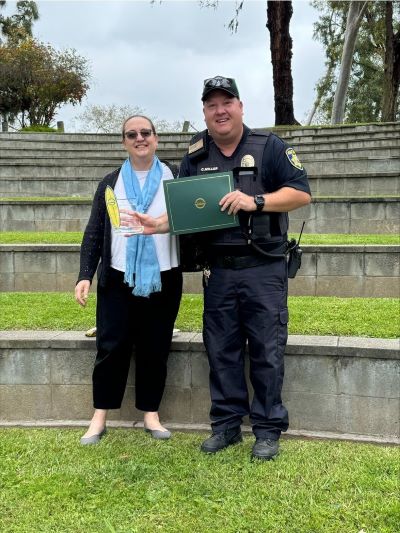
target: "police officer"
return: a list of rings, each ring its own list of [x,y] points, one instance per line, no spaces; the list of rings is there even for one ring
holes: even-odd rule
[[[244,416],[249,415],[256,441],[251,452],[254,458],[269,460],[278,455],[280,433],[288,429],[288,413],[281,400],[281,392],[284,373],[284,354],[287,338],[288,311],[287,306],[287,248],[288,212],[309,203],[311,199],[307,175],[294,150],[273,133],[253,131],[243,124],[243,107],[235,79],[218,76],[205,80],[202,94],[203,108],[207,129],[194,137],[181,164],[179,177],[227,171],[232,171],[235,179],[235,191],[226,194],[220,201],[221,210],[239,215],[240,227],[196,234],[196,249],[200,246],[208,265],[203,278],[204,292],[204,339],[210,366],[211,417],[212,435],[202,443],[201,450],[206,453],[214,453],[242,440],[240,425]],[[165,215],[157,220],[143,220],[148,232],[162,232],[168,230],[168,220]],[[250,363],[250,378],[254,393],[250,407],[244,369],[244,355],[247,340]]]

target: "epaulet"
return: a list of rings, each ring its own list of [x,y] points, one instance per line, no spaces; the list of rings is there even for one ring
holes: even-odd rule
[[[208,130],[204,130],[200,132],[193,136],[189,143],[188,154],[189,159],[192,160],[200,158],[205,156],[208,154],[209,146],[209,139]]]
[[[262,129],[256,129],[258,130],[252,129],[250,131],[252,135],[262,136],[267,137],[270,135],[271,135],[271,131],[266,130]]]
[[[170,170],[174,178],[177,178],[179,171],[179,169],[177,165],[173,164],[166,160],[162,159],[161,158],[160,162],[165,164]]]

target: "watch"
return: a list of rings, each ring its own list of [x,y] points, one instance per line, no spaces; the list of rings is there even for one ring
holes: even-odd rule
[[[254,198],[254,203],[255,201],[257,211],[262,211],[262,210],[264,207],[265,203],[265,199],[263,195],[255,195]]]

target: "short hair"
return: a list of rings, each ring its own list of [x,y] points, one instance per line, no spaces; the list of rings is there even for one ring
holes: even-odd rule
[[[128,117],[124,122],[122,128],[122,137],[124,140],[125,136],[125,126],[128,121],[133,118],[142,118],[146,120],[150,123],[151,129],[154,135],[156,135],[156,132],[154,124],[150,118],[144,115],[135,114]]]

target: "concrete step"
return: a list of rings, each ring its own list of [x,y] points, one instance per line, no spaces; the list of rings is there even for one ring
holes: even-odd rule
[[[91,165],[86,167],[38,166],[35,171],[35,175],[30,175],[31,166],[8,167],[12,175],[0,177],[0,197],[53,196],[77,196],[92,197],[100,180],[108,173],[115,169],[115,165],[100,164],[95,166]],[[308,174],[312,194],[318,196],[341,196],[345,197],[354,196],[391,196],[400,194],[400,178],[398,170],[390,171],[377,171],[369,173],[360,169],[356,172],[338,172],[333,161],[325,167],[324,162],[317,162]],[[376,161],[370,166],[379,166]],[[364,167],[368,166],[367,162]]]
[[[102,134],[104,133],[30,133],[8,132],[0,132],[0,147],[3,142],[18,141],[23,141],[26,143],[34,142],[35,143],[43,143],[44,146],[51,142],[62,143],[77,143],[120,144],[122,143],[122,137],[120,133]],[[170,133],[159,133],[158,136],[161,141],[189,141],[195,132],[188,133],[176,132]]]
[[[265,128],[255,128],[260,130],[265,129],[273,131],[280,136],[332,136],[339,135],[343,136],[354,135],[372,135],[388,132],[400,132],[400,122],[390,122],[388,123],[376,123],[347,125],[345,124],[333,126],[308,126],[289,127],[281,126],[277,127],[265,126]],[[97,139],[106,141],[111,138],[112,139],[121,140],[121,133],[114,133],[110,134],[104,133],[46,133],[12,132],[0,132],[0,137],[4,139],[20,137],[27,139],[33,139],[42,140],[62,138],[67,139],[93,140]],[[161,132],[157,134],[162,139],[177,138],[186,139],[194,135],[195,132]],[[248,127],[253,127],[249,123]]]
[[[323,126],[317,127],[292,127],[288,128],[284,127],[276,127],[272,129],[276,134],[285,138],[289,137],[293,138],[298,137],[309,137],[330,138],[341,137],[377,135],[391,133],[395,135],[400,131],[400,122],[392,122],[390,123],[375,123],[360,125],[361,124],[349,125]]]
[[[113,156],[126,153],[120,142],[109,142],[105,143],[93,142],[59,142],[51,141],[47,142],[42,141],[39,143],[33,141],[29,143],[14,140],[7,143],[0,143],[0,157],[7,157],[9,153],[17,156],[31,153],[51,157],[58,157],[59,154],[71,153],[80,155],[84,153],[92,154],[92,157],[102,157],[109,152]],[[172,141],[170,142],[159,142],[159,147],[163,149],[179,151],[184,153],[188,147],[188,141],[176,142]]]
[[[102,175],[103,169],[114,169],[121,165],[121,158],[117,157],[107,159],[93,158],[80,159],[76,158],[44,158],[40,157],[34,158],[24,158],[17,161],[2,160],[0,167],[0,178],[29,176],[36,177],[59,177],[64,178],[86,176],[86,177]],[[356,157],[342,153],[331,154],[327,157],[316,153],[304,154],[301,159],[310,176],[317,175],[323,176],[334,173],[338,176],[345,174],[374,174],[378,172],[397,172],[400,178],[400,155],[388,157],[372,154],[362,158]],[[159,158],[173,160],[175,155],[169,151],[158,151]]]
[[[400,246],[333,246],[323,245],[319,246],[303,245],[303,255],[302,266],[295,279],[289,281],[289,290],[291,295],[354,297],[388,297],[395,298],[400,296]],[[80,245],[23,245],[0,245],[0,291],[73,291],[79,269],[79,255]],[[187,273],[184,280],[184,292],[189,293],[202,293],[201,273]]]
[[[294,211],[289,214],[291,231],[296,233],[300,230],[302,222],[306,221],[305,233],[353,233],[400,234],[400,197],[386,197],[382,198],[314,198],[310,205]],[[2,231],[83,231],[86,226],[90,214],[91,200],[79,201],[80,200],[26,201],[20,200],[0,201],[0,226]]]
[[[313,198],[312,203],[289,213],[290,227],[291,232],[299,232],[303,221],[306,221],[305,232],[315,234],[328,234],[332,233],[343,234],[389,234],[400,235],[400,197],[370,198]]]
[[[328,134],[316,133],[310,133],[306,132],[298,134],[288,135],[282,134],[284,135],[277,134],[287,142],[300,145],[304,143],[306,144],[311,142],[316,144],[323,143],[329,143],[346,142],[346,143],[367,141],[373,139],[381,140],[392,139],[397,139],[400,131],[392,129],[383,131],[373,132],[358,131],[349,133],[343,132],[345,133],[337,132]]]
[[[282,393],[283,401],[289,411],[291,433],[318,432],[320,438],[327,431],[345,438],[361,439],[390,444],[400,444],[399,402],[400,376],[398,371],[400,356],[398,342],[394,339],[374,339],[350,337],[289,335],[285,353],[285,376]],[[94,338],[85,338],[82,331],[1,331],[0,338],[0,424],[55,424],[59,421],[88,421],[92,416],[92,373],[96,347]],[[168,363],[168,372],[165,392],[160,410],[161,418],[168,424],[209,424],[209,368],[201,334],[186,332],[173,337]],[[133,405],[135,378],[135,366],[133,361],[130,369],[125,397],[121,409],[110,411],[110,426],[117,421],[129,421],[130,426],[140,426],[143,416]]]
[[[19,150],[23,153],[24,150],[34,150],[38,151],[45,150],[61,151],[66,150],[84,150],[96,152],[123,150],[120,139],[100,139],[87,140],[83,139],[71,140],[57,138],[39,141],[34,138],[28,139],[19,137],[19,138],[2,139],[0,133],[0,154],[2,155],[9,150]],[[367,135],[346,138],[338,135],[337,139],[326,137],[321,138],[311,136],[307,137],[301,136],[284,138],[287,142],[294,145],[298,150],[307,149],[311,146],[324,148],[325,147],[329,150],[354,148],[361,147],[370,147],[376,145],[381,147],[390,146],[398,146],[400,141],[392,134],[383,134]],[[182,139],[177,134],[176,138],[159,138],[159,145],[160,149],[176,149],[184,151],[187,149],[191,136]]]
[[[128,154],[119,146],[98,149],[96,146],[80,145],[74,148],[65,146],[61,148],[49,147],[44,148],[30,147],[22,147],[20,142],[19,147],[0,149],[0,156],[1,165],[6,164],[29,163],[42,160],[51,163],[61,160],[70,162],[74,161],[80,165],[82,160],[99,161],[116,161],[116,165],[123,161]],[[392,140],[383,142],[377,145],[377,141],[365,141],[361,143],[353,142],[351,147],[344,142],[338,143],[323,143],[317,144],[312,142],[294,145],[296,151],[304,163],[317,159],[327,159],[346,158],[350,160],[359,159],[365,159],[373,157],[383,158],[400,157],[400,141]],[[172,142],[160,145],[157,152],[159,159],[172,159],[183,158],[187,150],[187,143],[175,147]]]
[[[289,129],[275,128],[270,129],[289,142],[294,144],[327,142],[331,143],[338,142],[367,141],[373,139],[382,140],[399,138],[400,129],[399,123],[382,123],[365,125],[312,128],[293,128]],[[56,149],[66,145],[73,147],[86,144],[95,145],[99,149],[104,148],[112,149],[121,146],[121,134],[58,134],[0,133],[0,149],[15,147],[22,141],[28,149],[29,143],[38,148],[46,148],[51,144]],[[181,147],[187,146],[194,133],[159,133],[159,139],[160,147],[166,143],[172,143],[175,148],[178,143]]]
[[[317,172],[313,175],[310,171],[308,174],[310,186],[313,195],[320,196],[341,196],[345,197],[354,196],[391,196],[400,194],[400,178],[398,170],[389,172],[385,171],[368,174],[364,173],[348,173],[342,172],[339,176],[336,170],[331,171],[335,164],[331,164],[330,167],[331,172]],[[320,163],[320,169],[324,165]]]

